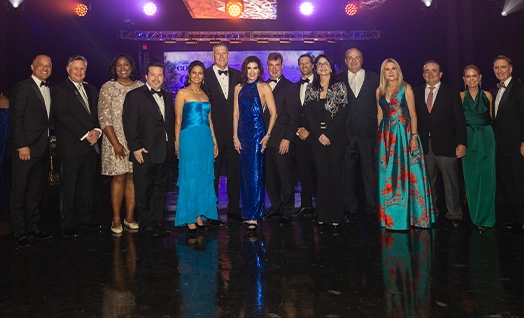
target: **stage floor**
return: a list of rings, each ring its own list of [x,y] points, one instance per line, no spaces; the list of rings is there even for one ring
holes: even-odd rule
[[[111,220],[109,193],[109,178],[99,177],[97,181],[94,220],[105,225],[101,232],[81,231],[79,239],[64,239],[59,234],[56,187],[48,188],[40,227],[56,236],[51,241],[37,242],[28,249],[17,248],[5,220],[1,222],[0,253],[0,317],[363,317],[524,317],[524,235],[510,232],[500,227],[479,234],[470,223],[467,213],[461,226],[456,230],[441,215],[434,229],[397,232],[385,231],[364,216],[351,224],[343,224],[339,236],[333,236],[328,228],[323,233],[308,219],[293,220],[291,227],[280,229],[276,220],[260,222],[257,238],[247,237],[245,226],[227,222],[224,179],[220,180],[220,217],[227,223],[224,228],[209,231],[207,235],[188,240],[184,228],[173,228],[173,222],[177,191],[170,192],[166,205],[165,223],[172,232],[168,238],[148,238],[139,233],[124,232],[120,237],[112,236],[109,229]]]

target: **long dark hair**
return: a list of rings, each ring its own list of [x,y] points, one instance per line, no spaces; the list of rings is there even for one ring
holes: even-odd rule
[[[324,54],[319,54],[315,59],[314,78],[313,83],[311,84],[313,89],[317,90],[321,90],[320,77],[318,73],[317,74],[316,66],[318,63],[320,58],[325,58],[328,62],[332,71],[329,81],[328,88],[332,86],[336,81],[334,73],[333,75],[334,70],[334,64],[332,59],[326,55]]]
[[[203,72],[205,73],[205,68],[204,64],[200,61],[198,60],[194,60],[196,61],[192,61],[188,67],[187,74],[187,76],[184,83],[185,87],[188,87],[190,83],[190,75],[193,68],[197,66],[201,67]],[[204,76],[203,79],[200,85],[200,87],[208,97],[211,102],[212,98],[212,97],[207,85],[205,82],[205,75]]]
[[[247,81],[247,65],[250,63],[256,63],[258,66],[259,70],[259,74],[257,78],[258,81],[262,81],[263,74],[264,72],[261,61],[257,56],[251,55],[253,56],[248,56],[244,61],[242,65],[241,77],[241,81],[244,85]]]
[[[110,79],[117,81],[118,79],[118,75],[116,72],[116,66],[118,59],[123,58],[127,59],[131,66],[131,71],[130,78],[133,82],[139,79],[139,74],[134,61],[129,55],[124,53],[120,53],[112,60],[111,65],[109,71],[109,75]]]

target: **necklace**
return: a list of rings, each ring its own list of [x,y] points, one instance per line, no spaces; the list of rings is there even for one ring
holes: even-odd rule
[[[201,88],[200,90],[197,90],[191,89],[194,93],[199,94],[203,93],[202,92]]]
[[[117,82],[124,86],[131,86],[133,82],[133,81],[130,80],[129,82],[122,82],[119,80],[117,80]]]

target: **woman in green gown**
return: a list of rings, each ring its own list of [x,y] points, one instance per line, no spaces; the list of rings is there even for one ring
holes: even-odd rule
[[[464,70],[463,77],[465,84],[465,91],[461,92],[461,96],[466,119],[467,131],[467,143],[468,147],[466,155],[462,159],[463,169],[467,199],[472,222],[481,232],[493,227],[495,223],[495,188],[496,184],[495,165],[495,141],[493,131],[490,124],[491,120],[490,113],[491,115],[492,95],[487,91],[483,91],[480,87],[482,76],[477,66],[473,65],[467,65]]]

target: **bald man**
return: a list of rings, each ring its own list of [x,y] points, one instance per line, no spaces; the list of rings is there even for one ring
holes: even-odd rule
[[[14,87],[10,102],[9,120],[11,133],[8,144],[8,151],[12,158],[12,191],[10,203],[10,214],[12,230],[18,247],[31,247],[30,240],[34,238],[44,240],[52,238],[52,236],[42,231],[38,225],[40,218],[39,204],[42,199],[46,185],[49,163],[49,153],[48,146],[49,126],[51,115],[51,99],[49,86],[47,81],[52,71],[52,63],[50,57],[46,55],[39,55],[34,58],[31,68],[32,76],[20,82]]]

